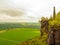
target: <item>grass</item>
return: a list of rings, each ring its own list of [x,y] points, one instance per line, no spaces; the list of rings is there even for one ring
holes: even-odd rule
[[[15,29],[9,29],[8,31],[1,33],[0,34],[0,45],[17,45],[19,43],[26,41],[26,40],[34,38],[34,37],[39,35],[39,30],[35,28],[17,28]]]

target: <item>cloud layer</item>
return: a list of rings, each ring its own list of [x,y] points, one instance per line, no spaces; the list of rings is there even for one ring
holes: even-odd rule
[[[14,21],[14,18],[15,20],[19,20],[19,21],[28,21],[31,20],[33,22],[33,21],[38,21],[39,18],[41,18],[43,15],[44,17],[50,17],[50,15],[52,15],[53,14],[53,6],[55,6],[56,7],[56,12],[60,11],[60,0],[0,0],[0,8],[2,8],[0,9],[0,20],[3,20],[4,21],[4,20],[8,22],[10,20],[11,22]],[[2,11],[1,9],[3,9]],[[11,20],[10,19],[11,19]],[[16,21],[15,21],[16,22]]]

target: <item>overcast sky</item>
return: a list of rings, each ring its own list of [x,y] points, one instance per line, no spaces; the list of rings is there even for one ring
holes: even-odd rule
[[[60,11],[60,0],[0,0],[0,22],[37,22],[42,16],[47,17],[48,17],[53,14],[53,9],[54,5],[56,8],[56,12]],[[1,14],[1,12],[2,12],[2,13]],[[14,13],[13,14],[13,12],[14,12]]]

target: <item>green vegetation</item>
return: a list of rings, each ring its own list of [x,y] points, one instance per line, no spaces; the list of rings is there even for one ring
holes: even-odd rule
[[[39,28],[39,24],[37,23],[0,23],[0,30],[2,30],[14,28],[37,28],[38,29]]]
[[[46,36],[45,34],[42,38],[39,36],[37,36],[31,39],[25,41],[17,45],[46,45]]]
[[[47,37],[49,39],[48,44],[51,43],[49,42],[51,37],[48,37],[49,36],[53,35],[53,34],[51,34],[52,30],[60,30],[60,12],[57,13],[54,18],[52,16],[48,19],[43,17],[43,16],[42,21],[45,21],[46,19],[49,21],[49,27],[48,27],[49,29],[48,29],[48,33],[47,34],[45,34],[42,36],[41,43],[40,43],[41,45],[46,45],[46,43],[45,43],[47,39]],[[44,22],[43,22],[43,25],[44,25]],[[57,39],[55,39],[55,42]],[[49,33],[50,30],[51,32]],[[42,39],[44,40],[43,42]],[[57,35],[58,33],[56,33]],[[44,38],[44,36],[46,37]],[[44,27],[43,27],[44,28]],[[44,32],[45,33],[45,32]],[[48,33],[49,33],[49,34]],[[51,34],[51,35],[50,34]],[[55,35],[54,35],[55,36]],[[59,37],[59,36],[58,36]],[[52,39],[51,39],[52,40]]]
[[[12,28],[14,29],[5,30],[5,32],[0,33],[0,45],[16,45],[29,39],[31,39],[35,37],[35,36],[39,36],[39,30],[35,28]],[[1,32],[1,31],[0,30],[0,32]]]
[[[54,20],[51,16],[49,20],[49,25],[52,26],[54,25],[59,26],[60,24],[60,12],[59,12],[54,16],[56,16]]]

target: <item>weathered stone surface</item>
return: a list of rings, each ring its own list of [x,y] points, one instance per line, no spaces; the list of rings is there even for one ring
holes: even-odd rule
[[[60,26],[56,26],[58,27],[52,27],[48,35],[47,41],[47,45],[60,45],[60,29],[59,31],[60,27],[59,29]]]
[[[45,35],[44,34],[44,33],[48,33],[49,23],[49,21],[47,20],[41,20],[41,31],[40,29],[41,33],[41,36]]]

